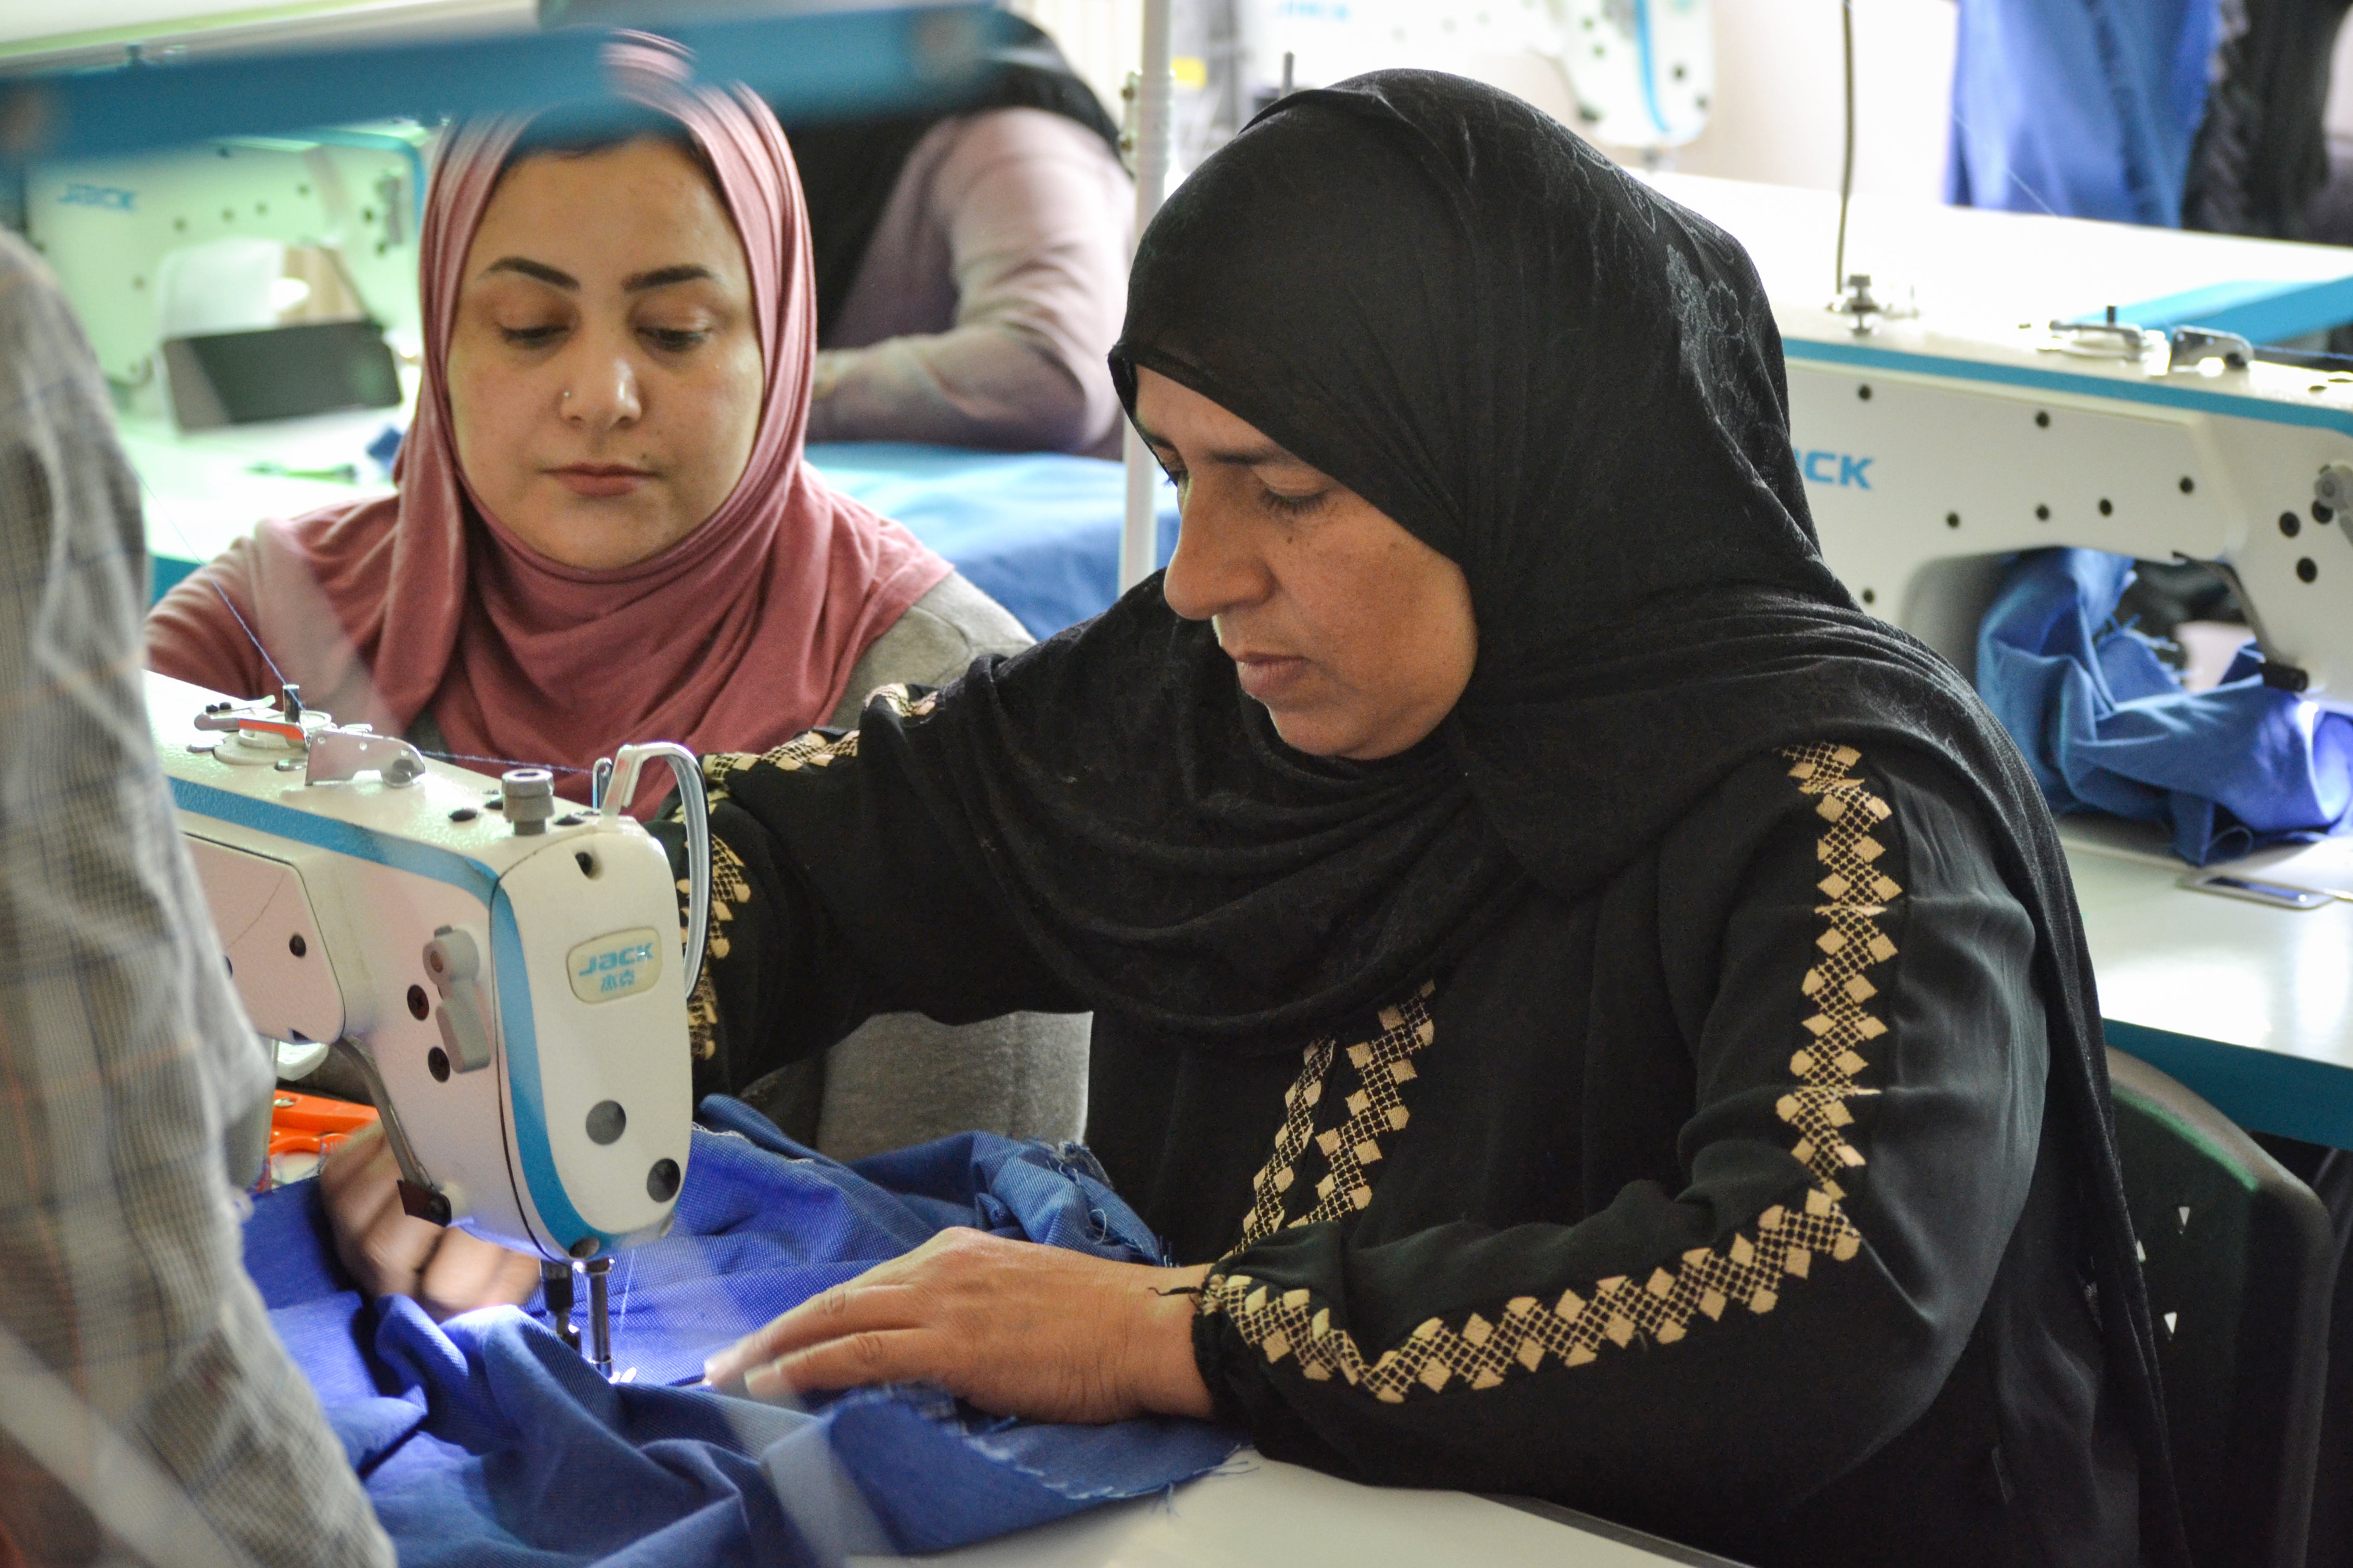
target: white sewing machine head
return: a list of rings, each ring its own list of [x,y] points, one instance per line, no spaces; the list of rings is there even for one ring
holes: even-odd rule
[[[534,1251],[569,1273],[568,1260],[596,1260],[666,1230],[688,1165],[691,1098],[686,1002],[695,963],[681,961],[675,886],[664,849],[621,810],[648,756],[686,760],[681,781],[691,820],[702,802],[690,757],[677,746],[626,747],[606,809],[591,812],[555,799],[546,773],[520,769],[499,780],[426,759],[403,740],[334,726],[322,715],[236,700],[151,673],[145,687],[152,727],[183,830],[248,1012],[260,1032],[280,1041],[329,1043],[367,1079],[404,1175],[402,1196],[410,1212]],[[694,924],[707,908],[708,860],[698,855]]]
[[[2205,564],[2231,584],[2262,648],[2265,680],[2329,707],[2353,709],[2353,376],[2336,367],[2263,362],[2243,339],[2184,328],[2168,337],[2117,321],[2033,322],[2010,329],[1879,310],[1851,288],[1842,310],[1775,304],[1788,370],[1792,435],[1827,561],[1867,605],[1973,671],[1977,630],[2012,552],[2063,545]]]

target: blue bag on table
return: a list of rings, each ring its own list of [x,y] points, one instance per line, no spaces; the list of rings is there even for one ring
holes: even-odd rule
[[[2263,684],[2253,644],[2242,649],[2220,685],[2206,691],[2186,692],[2143,637],[2112,623],[2115,610],[2134,573],[2130,558],[2085,549],[2057,549],[2020,556],[1979,626],[1977,688],[2023,752],[2055,814],[2091,809],[2167,826],[2176,853],[2193,866],[2232,858],[2271,844],[2313,838],[2345,827],[2353,804],[2353,720]]]
[[[680,1563],[798,1568],[862,1552],[938,1551],[1165,1488],[1218,1467],[1243,1442],[1232,1430],[1170,1417],[1087,1427],[986,1417],[934,1390],[903,1387],[852,1392],[803,1413],[669,1384],[695,1380],[706,1356],[803,1300],[955,1225],[1136,1263],[1163,1263],[1160,1245],[1083,1151],[969,1133],[843,1166],[798,1146],[739,1101],[706,1100],[671,1235],[618,1257],[610,1281],[617,1382],[609,1384],[533,1312],[494,1307],[437,1324],[406,1298],[366,1303],[336,1265],[315,1182],[264,1194],[246,1228],[246,1259],[291,1354],[313,1384],[406,1567],[556,1568]]]

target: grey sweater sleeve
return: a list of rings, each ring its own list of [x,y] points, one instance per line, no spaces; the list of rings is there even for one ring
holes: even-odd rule
[[[177,827],[145,721],[139,645],[147,568],[135,482],[114,440],[107,393],[83,337],[47,274],[13,237],[0,233],[0,699],[8,716],[0,762],[0,1562],[80,1563],[104,1554],[106,1536],[156,1563],[389,1568],[393,1554],[311,1393],[290,1362],[242,1266],[227,1134],[267,1113],[269,1063],[237,1003]]]
[[[943,1025],[914,1012],[874,1016],[827,1051],[771,1074],[746,1089],[743,1096],[789,1132],[837,1158],[850,1159],[971,1129],[1056,1141],[1079,1137],[1084,1119],[1091,1014],[1022,1013],[961,1026]],[[1032,640],[1018,620],[961,575],[951,574],[912,606],[860,658],[831,727],[851,729],[871,690],[892,682],[938,686],[957,677],[977,656],[1018,651]]]
[[[842,700],[828,722],[832,729],[856,728],[859,713],[874,689],[892,683],[940,686],[962,674],[974,659],[987,653],[1016,653],[1034,641],[1017,618],[960,574],[953,573],[915,602],[858,660]]]

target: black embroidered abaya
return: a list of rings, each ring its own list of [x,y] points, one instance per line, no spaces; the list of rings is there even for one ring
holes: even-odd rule
[[[1148,367],[1207,395],[1356,491],[1464,570],[1481,637],[1471,686],[1437,733],[1398,757],[1352,764],[1292,752],[1239,687],[1209,626],[1177,620],[1150,580],[1099,618],[934,693],[879,693],[857,731],[708,762],[723,874],[697,1034],[702,1087],[729,1089],[893,1008],[961,1021],[1021,1008],[1095,1010],[1089,1141],[1180,1262],[1211,1262],[1194,1343],[1216,1405],[1270,1454],[1370,1480],[1539,1495],[1769,1564],[2180,1562],[2148,1327],[2116,1173],[2089,973],[2063,860],[2032,781],[1968,688],[1931,653],[1856,608],[1821,564],[1789,447],[1778,335],[1740,248],[1515,100],[1453,77],[1392,71],[1282,100],[1187,179],[1144,239],[1115,373]]]

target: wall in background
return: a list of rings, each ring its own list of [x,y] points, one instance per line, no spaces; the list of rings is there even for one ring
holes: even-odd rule
[[[1706,131],[1676,154],[1672,166],[1682,172],[1825,189],[1838,186],[1843,132],[1842,49],[1838,0],[1715,0],[1717,89]],[[1854,188],[1870,194],[1935,200],[1942,195],[1957,8],[1953,0],[1855,0],[1858,136]]]

